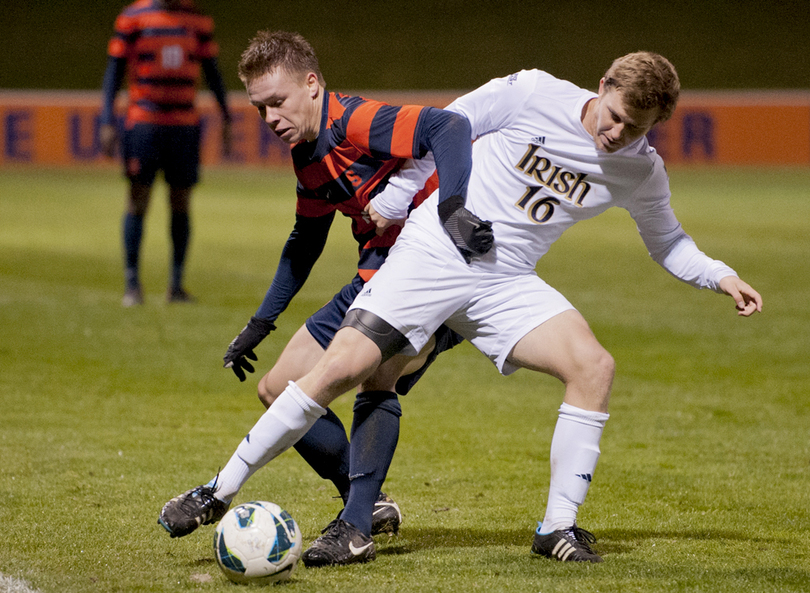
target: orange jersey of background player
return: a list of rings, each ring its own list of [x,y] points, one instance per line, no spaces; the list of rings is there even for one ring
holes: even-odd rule
[[[179,0],[168,3],[161,3],[154,0],[139,0],[126,8],[116,19],[113,36],[108,47],[109,57],[126,59],[127,64],[129,99],[125,126],[130,127],[136,123],[151,123],[161,125],[194,125],[200,120],[194,108],[194,100],[201,73],[201,61],[217,57],[218,47],[213,38],[214,21],[199,11],[191,0]]]

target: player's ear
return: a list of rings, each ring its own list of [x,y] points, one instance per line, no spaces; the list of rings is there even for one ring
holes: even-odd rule
[[[603,94],[605,79],[603,76],[600,80],[599,84],[599,88],[598,93],[599,95]]]
[[[313,99],[318,97],[320,93],[320,86],[318,78],[316,74],[311,72],[306,75],[306,84],[309,90],[310,95]]]

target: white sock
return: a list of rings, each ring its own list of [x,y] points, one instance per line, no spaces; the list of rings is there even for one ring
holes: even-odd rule
[[[239,445],[236,451],[218,476],[216,498],[229,503],[245,482],[260,468],[296,443],[327,410],[306,395],[294,382],[290,381],[287,387],[266,411]]]
[[[540,528],[543,534],[570,527],[575,524],[578,508],[584,502],[600,453],[599,442],[609,414],[585,410],[563,403],[559,410],[559,415],[552,440],[550,456],[551,473],[548,502],[544,519]]]

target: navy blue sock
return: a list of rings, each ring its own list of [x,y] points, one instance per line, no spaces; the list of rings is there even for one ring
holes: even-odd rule
[[[401,413],[401,407],[395,392],[379,391],[367,391],[357,395],[354,407],[354,419],[351,432],[350,465],[351,488],[347,504],[340,517],[357,528],[367,536],[371,533],[373,508],[391,463],[398,440]]]
[[[310,430],[293,446],[296,450],[313,469],[323,478],[333,482],[345,504],[349,491],[349,444],[345,429],[340,419],[331,409],[327,408],[326,414],[317,420]]]
[[[124,216],[123,225],[123,238],[125,262],[125,268],[127,288],[136,288],[139,284],[138,274],[140,245],[142,240],[144,216],[127,212]]]
[[[188,212],[176,211],[172,211],[171,216],[171,237],[173,245],[173,266],[171,282],[173,290],[182,288],[182,279],[187,251],[190,238],[190,218]]]

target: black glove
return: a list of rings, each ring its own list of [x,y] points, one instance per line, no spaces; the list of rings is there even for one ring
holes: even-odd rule
[[[464,198],[460,196],[452,196],[438,204],[438,214],[443,226],[449,234],[458,250],[469,265],[473,257],[486,254],[491,248],[493,243],[492,223],[479,218],[464,207]]]
[[[254,367],[247,359],[256,361],[257,357],[252,350],[276,327],[271,321],[253,316],[237,337],[231,342],[224,358],[224,368],[231,368],[240,381],[244,382],[246,378],[245,370],[251,373],[255,371]]]

